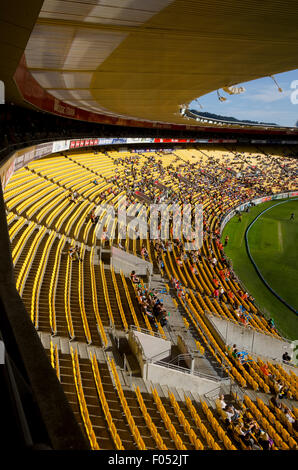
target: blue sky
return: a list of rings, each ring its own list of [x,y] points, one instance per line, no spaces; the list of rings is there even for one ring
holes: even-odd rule
[[[268,77],[261,78],[250,82],[245,82],[237,85],[245,87],[246,91],[239,95],[229,95],[219,89],[221,95],[226,97],[227,101],[222,102],[218,100],[216,91],[200,97],[197,101],[203,106],[202,110],[196,101],[191,102],[189,107],[204,112],[209,112],[221,115],[234,117],[243,120],[247,119],[256,121],[269,122],[278,124],[284,126],[294,127],[298,119],[298,103],[294,104],[291,100],[291,94],[296,90],[290,86],[294,80],[297,80],[296,86],[298,91],[298,69],[297,70],[274,75],[275,79],[283,91],[279,92],[277,87],[272,78]],[[298,92],[296,96],[298,99]]]

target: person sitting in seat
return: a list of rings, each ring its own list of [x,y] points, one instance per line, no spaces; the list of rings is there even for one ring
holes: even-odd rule
[[[74,194],[70,193],[68,196],[68,197],[70,200],[70,202],[72,202],[76,203],[76,197],[74,197]]]
[[[292,424],[296,423],[295,422],[295,418],[292,413],[290,409],[285,405],[283,407],[283,411],[288,422]]]
[[[235,345],[234,344],[232,351],[232,358],[233,356],[236,360],[238,357],[238,350],[235,346],[234,348]]]
[[[240,411],[235,409],[233,405],[229,404],[224,411],[225,411],[226,415],[226,419],[227,423],[232,422],[238,421],[241,415]]]
[[[73,260],[74,258],[78,260],[78,261],[82,261],[82,260],[79,255],[79,247],[77,246],[73,247],[70,247],[68,251],[69,253],[70,259]]]
[[[149,256],[146,248],[144,246],[141,251],[141,255],[147,260],[149,259]]]
[[[89,215],[91,222],[94,223],[95,221],[95,209],[92,209]]]
[[[286,352],[282,355],[282,359],[284,363],[285,362],[286,363],[291,361],[291,358],[287,352]]]
[[[222,286],[221,286],[219,290],[219,300],[222,301],[223,301],[224,294],[225,292]]]
[[[166,326],[168,322],[167,318],[167,314],[166,311],[163,311],[162,314],[160,321],[160,323],[162,327]]]
[[[241,313],[239,316],[239,321],[245,326],[249,325],[248,324],[248,320],[244,313]]]
[[[265,450],[271,450],[273,443],[272,439],[269,436],[266,431],[260,430],[256,437],[257,437],[258,442],[264,451]]]
[[[276,387],[275,387],[278,394],[278,398],[280,399],[285,398],[290,398],[288,395],[289,389],[285,386],[281,380],[277,380],[276,385]]]
[[[278,402],[278,395],[274,396],[274,395],[270,398],[269,403],[269,408],[273,409],[273,411],[275,407],[279,409],[283,408],[282,407],[281,403]]]
[[[270,328],[274,331],[276,331],[276,327],[273,319],[271,317],[268,321],[268,324],[269,328]]]
[[[244,451],[245,450],[260,450],[260,447],[256,445],[256,444],[252,436],[248,433],[241,436],[241,440],[245,447]]]
[[[136,284],[138,284],[140,281],[138,277],[136,275],[134,270],[133,270],[130,275],[131,281]]]
[[[75,255],[77,260],[82,262],[82,258],[80,258],[80,250],[77,244],[75,247]]]
[[[262,364],[260,367],[260,369],[265,376],[270,377],[272,375],[269,369],[269,368],[268,364],[264,363],[266,364]]]
[[[228,427],[231,431],[234,439],[239,442],[242,437],[243,435],[244,437],[243,427],[243,423],[239,422],[241,421],[239,420],[233,423],[230,421],[228,425]]]
[[[217,402],[222,409],[223,409],[224,411],[227,406],[227,404],[224,399],[224,395],[222,394],[221,394],[218,399]]]
[[[213,293],[213,296],[215,299],[218,298],[219,294],[219,289],[216,288]]]

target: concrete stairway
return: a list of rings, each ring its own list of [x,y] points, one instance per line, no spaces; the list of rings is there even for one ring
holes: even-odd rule
[[[173,344],[177,344],[177,340],[178,336],[182,337],[184,342],[190,351],[195,351],[198,353],[195,340],[197,334],[190,324],[190,329],[187,329],[182,318],[186,315],[180,303],[177,308],[173,301],[175,293],[171,287],[168,293],[165,286],[166,280],[159,274],[153,274],[150,283],[150,289],[155,291],[158,297],[163,300],[163,303],[166,309],[170,314],[168,318],[168,326],[164,327],[164,330],[168,340],[170,340]],[[218,364],[207,350],[205,350],[205,355],[198,358],[197,361],[197,371],[211,375],[212,375],[218,378],[222,377],[222,369],[218,365]]]
[[[71,341],[67,338],[59,336],[51,336],[51,334],[43,332],[38,332],[41,341],[45,349],[50,349],[51,340],[54,345],[57,344],[58,349],[63,354],[71,355],[71,347],[77,348],[79,356],[83,359],[89,359],[90,351],[93,355],[95,352],[98,362],[106,362],[104,351],[101,347],[90,345],[85,344],[87,343],[75,341]]]

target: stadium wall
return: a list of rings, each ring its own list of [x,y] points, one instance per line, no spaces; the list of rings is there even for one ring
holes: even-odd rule
[[[216,387],[220,388],[221,383],[229,384],[229,379],[217,380],[210,378],[210,379],[184,372],[177,368],[167,368],[166,366],[155,363],[147,363],[144,372],[146,380],[162,385],[166,385],[169,387],[181,388],[185,387],[188,391],[197,393],[200,395],[213,391]]]
[[[272,359],[282,360],[282,356],[285,351],[289,352],[291,349],[291,343],[283,338],[279,338],[263,334],[253,329],[227,321],[209,314],[206,314],[213,325],[217,330],[221,336],[223,341],[228,345],[237,344],[238,349],[242,348],[253,354],[265,356]]]

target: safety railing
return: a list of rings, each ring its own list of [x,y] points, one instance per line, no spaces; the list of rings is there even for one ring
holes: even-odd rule
[[[197,371],[190,371],[192,370],[186,368],[161,361],[151,361],[151,359],[148,360],[148,361],[165,368],[174,370],[178,372],[182,372],[182,373],[202,378],[220,383],[229,383],[229,379],[227,378],[220,378],[214,375],[207,374]]]
[[[144,334],[145,334],[159,338],[164,339],[163,335],[158,332],[148,330],[148,329],[143,328],[139,327],[139,328],[133,325],[130,325],[129,329],[133,331],[138,331]]]

